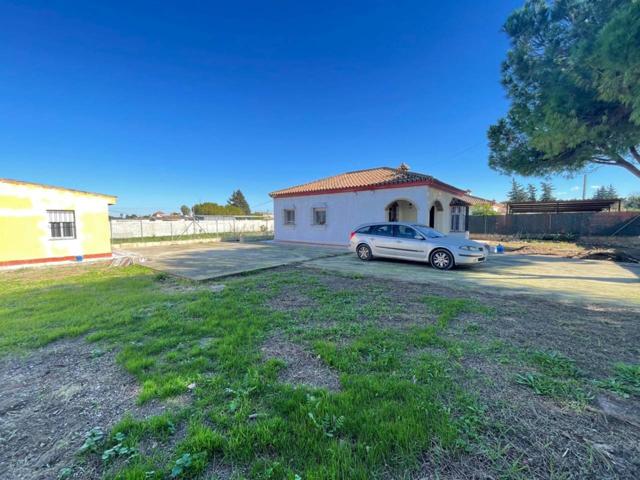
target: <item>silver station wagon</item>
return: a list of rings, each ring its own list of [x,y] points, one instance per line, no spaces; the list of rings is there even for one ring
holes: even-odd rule
[[[474,264],[486,261],[488,252],[483,244],[462,237],[452,236],[447,236],[427,226],[418,224],[402,222],[382,222],[361,225],[350,234],[350,248],[362,261],[368,261],[376,257],[395,258],[409,260],[428,262],[435,268],[441,270],[447,270],[452,268],[456,265],[463,265]]]

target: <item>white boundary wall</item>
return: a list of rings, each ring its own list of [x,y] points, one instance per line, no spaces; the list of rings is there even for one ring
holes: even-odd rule
[[[236,219],[232,217],[225,217],[215,220],[202,220],[195,223],[189,220],[177,220],[173,221],[134,219],[110,219],[112,239],[134,238],[151,237],[177,237],[207,233],[212,234],[272,233],[274,226],[273,219]]]

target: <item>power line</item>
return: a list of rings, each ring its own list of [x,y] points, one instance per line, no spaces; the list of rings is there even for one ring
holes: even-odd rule
[[[270,203],[272,202],[272,199],[270,199],[266,201],[256,205],[252,205],[251,208],[253,210],[255,210],[257,208]]]

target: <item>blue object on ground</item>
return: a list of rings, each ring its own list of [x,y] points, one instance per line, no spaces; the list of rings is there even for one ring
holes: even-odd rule
[[[496,253],[504,253],[504,246],[503,246],[500,244],[498,244],[496,248]]]
[[[80,255],[75,257],[76,261],[80,262],[83,261],[83,257],[84,256]]]

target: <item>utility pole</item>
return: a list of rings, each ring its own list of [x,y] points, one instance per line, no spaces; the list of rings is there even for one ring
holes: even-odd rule
[[[582,196],[582,200],[585,200],[586,198],[587,177],[587,176],[585,173],[583,176],[583,183]]]

